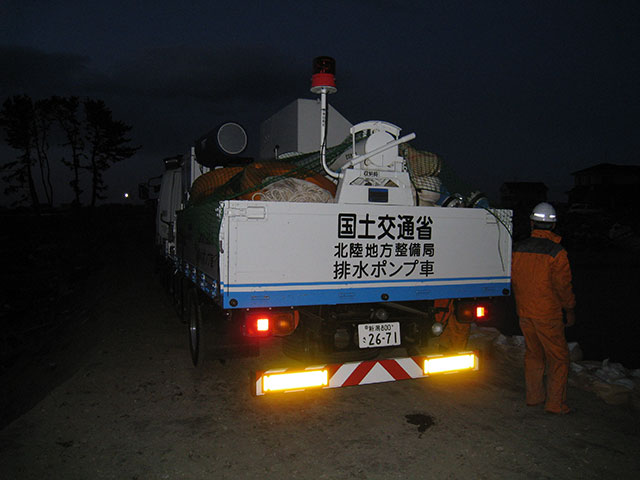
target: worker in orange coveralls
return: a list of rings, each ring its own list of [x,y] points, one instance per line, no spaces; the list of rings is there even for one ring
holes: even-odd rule
[[[449,299],[438,299],[434,301],[434,307],[444,310],[436,313],[436,322],[443,324],[444,329],[438,340],[441,349],[451,351],[464,351],[467,345],[471,324],[458,322],[455,313],[453,300]]]
[[[526,348],[525,357],[526,402],[530,407],[544,403],[546,412],[558,414],[566,414],[572,412],[566,403],[566,393],[569,364],[569,352],[564,330],[563,309],[566,314],[566,326],[572,326],[575,322],[575,298],[572,287],[572,275],[566,250],[560,245],[561,237],[553,232],[556,224],[556,212],[550,204],[544,202],[535,206],[530,217],[532,231],[530,237],[514,245],[512,267],[512,285],[520,326],[524,336]],[[544,383],[545,363],[547,368],[546,393]]]

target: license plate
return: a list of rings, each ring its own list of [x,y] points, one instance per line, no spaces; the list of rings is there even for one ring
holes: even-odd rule
[[[362,324],[358,325],[359,348],[373,348],[400,345],[401,341],[400,332],[400,326],[399,322],[389,322],[385,323],[380,323]]]

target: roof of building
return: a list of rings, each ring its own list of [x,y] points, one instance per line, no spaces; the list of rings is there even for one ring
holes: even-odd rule
[[[640,173],[640,165],[619,165],[608,163],[601,163],[596,165],[579,170],[571,173],[571,175],[576,175],[588,173],[599,173],[603,174],[608,173],[633,173],[637,174]]]

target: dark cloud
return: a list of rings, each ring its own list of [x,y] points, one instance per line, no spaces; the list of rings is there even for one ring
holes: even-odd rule
[[[36,98],[48,96],[54,94],[69,94],[80,91],[88,91],[91,85],[96,83],[96,72],[92,72],[89,67],[90,59],[86,56],[64,53],[47,53],[33,48],[16,46],[0,46],[0,63],[3,67],[0,77],[0,96],[5,97],[16,94],[28,94]]]
[[[297,97],[307,95],[310,75],[310,64],[302,66],[295,60],[259,47],[215,48],[198,48],[181,46],[150,49],[115,65],[108,83],[102,89],[110,95],[114,104],[119,104],[125,115],[135,121],[146,149],[158,153],[164,150],[172,154],[179,148],[183,151],[198,137],[224,121],[239,121],[249,130],[252,138],[256,139],[259,123],[277,110]]]
[[[50,53],[25,47],[0,47],[0,63],[9,66],[0,78],[0,93],[3,99],[11,95],[26,93],[35,99],[56,95],[75,95],[104,99],[119,119],[132,124],[134,141],[143,146],[142,154],[163,156],[185,151],[192,142],[217,124],[231,119],[245,123],[255,138],[259,122],[298,96],[307,95],[310,75],[310,60],[301,65],[299,61],[258,47],[217,48],[165,47],[146,50],[130,58],[125,58],[109,68],[109,74],[96,70],[90,57],[60,53]]]
[[[189,96],[214,103],[224,103],[233,98],[243,100],[268,102],[298,89],[305,72],[291,59],[259,47],[220,48],[166,47],[146,51],[141,55],[116,67],[115,80],[124,88],[130,88],[139,94],[170,98]]]
[[[110,68],[110,74],[103,73],[92,67],[90,57],[63,53],[47,53],[37,49],[22,47],[0,46],[0,61],[3,66],[3,74],[0,78],[0,92],[5,96],[26,92],[35,98],[54,94],[143,96],[158,100],[190,97],[214,105],[242,101],[268,103],[281,101],[284,97],[291,98],[292,92],[305,91],[301,86],[307,84],[305,74],[311,75],[294,60],[258,47],[250,47],[209,49],[188,47],[167,47],[148,50],[132,58],[127,58]]]

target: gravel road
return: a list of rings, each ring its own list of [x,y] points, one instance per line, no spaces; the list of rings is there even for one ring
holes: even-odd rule
[[[152,258],[141,246],[126,245],[93,280],[95,299],[70,341],[38,359],[37,367],[27,366],[5,386],[38,403],[0,431],[0,479],[235,479],[239,478],[364,479],[574,478],[579,479],[636,478],[640,469],[640,422],[633,406],[609,406],[593,394],[570,387],[569,402],[578,412],[567,416],[555,416],[525,405],[522,366],[496,354],[488,355],[482,372],[366,386],[252,398],[247,373],[278,358],[278,344],[265,345],[261,357],[225,360],[210,358],[196,369],[190,363],[185,326],[177,322],[170,303],[154,279]],[[41,396],[42,385],[49,385]]]

